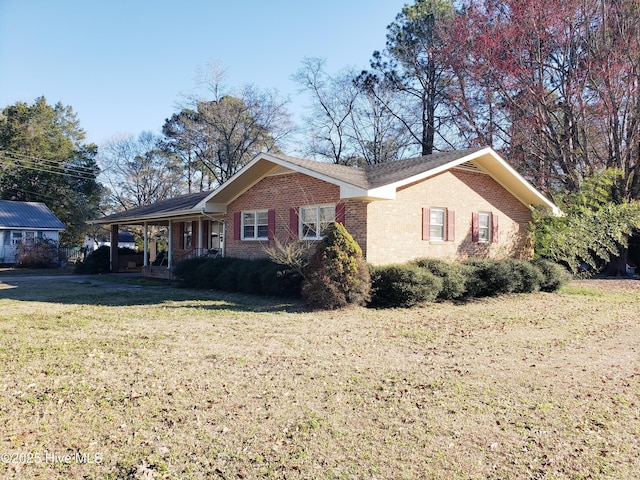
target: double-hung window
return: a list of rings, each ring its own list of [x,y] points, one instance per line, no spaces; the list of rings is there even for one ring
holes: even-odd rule
[[[320,206],[301,207],[299,216],[300,220],[300,230],[302,238],[308,240],[317,240],[322,238],[325,231],[331,223],[335,221],[335,205],[324,205]]]
[[[435,242],[451,242],[455,241],[455,212],[449,208],[437,207],[425,208],[422,209],[422,240],[427,240]]]
[[[491,223],[491,213],[481,212],[478,215],[478,241],[482,243],[489,243],[491,240],[491,230],[492,232]]]
[[[435,241],[442,241],[446,240],[446,209],[442,208],[430,208],[430,240]]]
[[[490,212],[474,212],[472,215],[472,241],[478,243],[496,243],[498,240],[498,215]]]
[[[248,211],[242,212],[242,239],[247,240],[256,239],[267,240],[268,238],[269,219],[267,210],[261,210],[257,211]]]

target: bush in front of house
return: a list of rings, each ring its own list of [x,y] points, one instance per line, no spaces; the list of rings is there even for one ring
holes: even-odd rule
[[[52,240],[37,238],[31,243],[22,243],[18,244],[16,255],[16,267],[21,268],[50,268],[59,266],[59,256],[58,243]]]
[[[369,267],[371,285],[369,306],[379,308],[405,308],[440,300],[461,300],[476,297],[496,296],[507,293],[528,293],[540,290],[547,292],[556,291],[572,278],[563,267],[547,260],[502,260],[470,259],[464,262],[446,262],[441,260],[424,258],[406,264]],[[181,286],[193,288],[213,289],[292,298],[300,298],[302,289],[302,276],[289,266],[279,264],[269,259],[247,260],[226,257],[222,258],[197,258],[185,260],[174,267],[174,273]],[[340,292],[334,287],[330,287],[316,297],[332,306],[320,308],[339,308],[336,303],[336,296],[342,299],[341,305],[345,307],[344,292]],[[329,286],[329,279],[327,275],[323,280]]]
[[[540,258],[530,260],[530,263],[538,269],[542,275],[542,280],[540,284],[540,289],[545,292],[551,292],[556,291],[569,282],[572,277],[565,267],[546,259]]]
[[[509,259],[511,260],[504,260],[511,271],[511,277],[510,292],[515,293],[532,293],[540,290],[544,277],[540,269],[527,260]]]
[[[414,264],[403,264],[372,267],[371,275],[372,281],[372,296],[370,305],[374,307],[390,308],[395,307],[409,308],[427,302],[433,302],[441,292],[443,284],[443,280],[426,269]]]
[[[217,258],[197,257],[179,262],[174,268],[174,276],[180,286],[189,288],[212,289],[263,295],[272,295],[295,298],[300,296],[300,289],[301,277],[290,270],[285,266],[279,265],[267,259],[247,260],[228,257]]]
[[[175,265],[172,272],[174,277],[179,281],[182,286],[190,288],[197,288],[200,276],[195,274],[198,269],[203,267],[208,259],[204,258],[191,258],[189,259],[184,259]]]
[[[464,298],[467,294],[467,289],[466,285],[468,276],[467,267],[460,263],[447,262],[443,260],[430,258],[423,258],[410,262],[421,268],[423,268],[442,279],[442,287],[437,296],[437,300],[456,300]]]
[[[287,266],[270,261],[269,263],[265,263],[264,267],[260,273],[263,293],[266,295],[293,298],[300,298],[301,294],[302,276],[298,271]]]
[[[361,248],[342,224],[335,222],[330,224],[326,231],[323,239],[318,245],[315,252],[304,270],[304,278],[302,284],[302,297],[308,305],[316,308],[331,309],[341,308],[350,305],[365,305],[370,297],[371,283],[369,269],[363,258]]]
[[[460,263],[456,262],[449,263],[438,259],[425,258],[413,261],[407,264],[371,267],[372,287],[372,297],[370,305],[374,307],[409,307],[436,300],[457,300],[493,296],[509,293],[530,293],[540,290],[548,292],[557,290],[569,281],[570,275],[562,266],[542,259],[529,261],[512,259],[500,260],[472,258]]]
[[[466,287],[469,297],[485,297],[498,295],[512,292],[511,286],[512,282],[512,271],[508,264],[504,261],[489,259],[472,258],[462,262],[467,268],[467,278]]]

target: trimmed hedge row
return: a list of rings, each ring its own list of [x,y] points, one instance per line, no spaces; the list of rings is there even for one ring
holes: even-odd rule
[[[570,275],[562,266],[544,259],[528,260],[502,260],[470,259],[463,262],[451,263],[435,259],[421,259],[405,264],[370,267],[372,286],[370,306],[379,308],[410,307],[424,303],[442,300],[458,301],[476,297],[484,297],[510,293],[529,293],[537,291],[555,291],[568,282]],[[191,288],[210,289],[295,298],[300,298],[302,276],[285,266],[277,264],[268,259],[246,260],[227,258],[196,258],[182,261],[174,267],[174,274],[180,285]]]
[[[180,285],[186,287],[204,289],[218,289],[232,292],[298,298],[300,297],[302,277],[298,274],[285,266],[277,264],[267,259],[247,260],[226,257],[222,258],[196,258],[184,260],[176,265],[173,272]]]
[[[419,304],[436,300],[461,300],[476,297],[494,296],[507,293],[529,293],[537,291],[555,291],[567,282],[570,276],[562,266],[542,259],[530,260],[502,260],[470,259],[460,263],[451,263],[434,259],[420,259],[407,264],[376,267],[371,267],[372,289],[372,298],[371,305],[377,307],[409,307]]]

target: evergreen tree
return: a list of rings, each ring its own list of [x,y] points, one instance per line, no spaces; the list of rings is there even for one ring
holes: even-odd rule
[[[368,268],[363,258],[361,248],[341,223],[332,223],[328,228],[324,238],[318,245],[316,251],[306,267],[302,289],[302,297],[309,305],[319,308],[335,309],[351,305],[364,305],[369,299],[370,294],[371,282]]]
[[[97,214],[102,189],[96,180],[99,170],[96,163],[97,148],[96,144],[83,144],[85,135],[72,108],[58,103],[54,106],[49,105],[44,97],[38,97],[32,105],[22,102],[3,108],[0,118],[0,198],[8,200],[44,202],[67,227],[60,240],[63,244],[76,245],[82,242],[85,229],[85,221]]]

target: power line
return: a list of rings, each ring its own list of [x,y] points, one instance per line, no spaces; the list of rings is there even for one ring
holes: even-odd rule
[[[35,196],[38,197],[46,198],[57,202],[58,198],[51,195],[48,195],[41,192],[35,192],[27,190],[24,189],[19,187],[9,189],[14,191],[19,192],[30,194]],[[67,200],[73,200],[67,194],[63,192],[59,192],[59,194],[63,195]]]
[[[47,164],[51,168],[59,168],[68,171],[84,175],[90,174],[92,169],[86,168],[87,169],[66,167],[60,167],[58,162],[55,161],[27,155],[17,153],[5,150],[5,151],[0,152],[1,153],[15,161],[19,161],[23,162],[26,161],[19,158],[10,158],[12,157],[22,157],[26,159],[32,160]]]
[[[5,156],[0,160],[8,160],[12,162],[16,165],[21,168],[65,176],[82,180],[94,180],[97,178],[94,176],[90,176],[83,172],[84,174],[75,173],[68,171],[64,171],[62,167],[56,167],[50,166],[49,169],[42,166],[32,166],[24,164],[24,160],[15,159]],[[52,168],[58,168],[58,170],[52,170]]]

